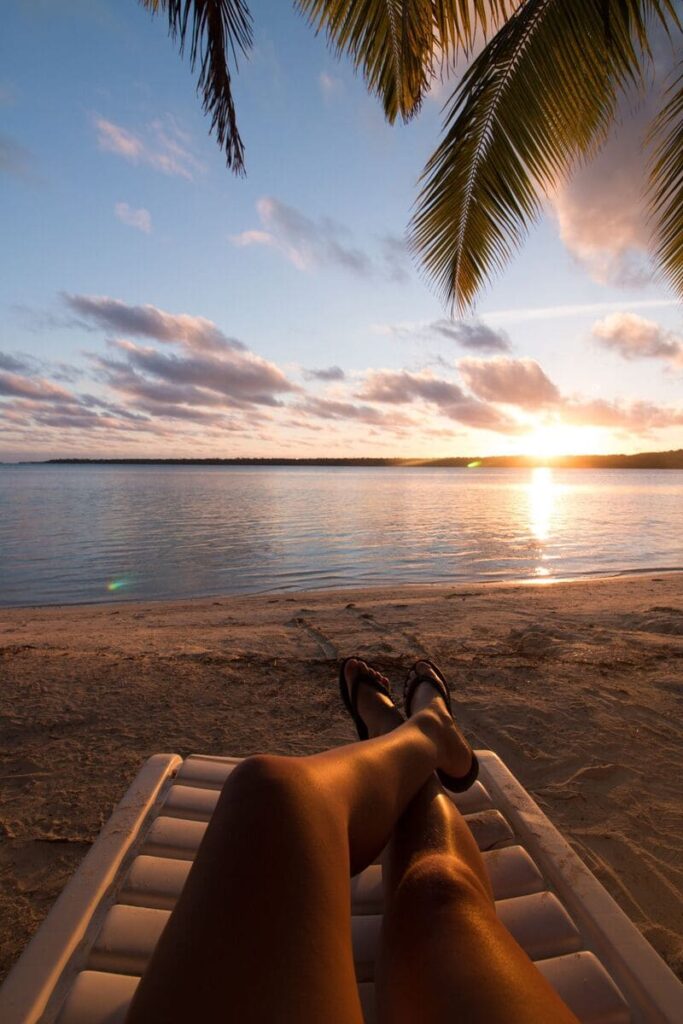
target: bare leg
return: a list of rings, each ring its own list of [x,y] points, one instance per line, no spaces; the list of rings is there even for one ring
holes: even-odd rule
[[[490,885],[481,856],[466,823],[434,775],[414,797],[396,825],[384,861],[385,913],[376,981],[379,1021],[394,1024],[450,1024],[455,1019],[472,1024],[577,1024],[576,1019],[496,917]],[[444,704],[429,685],[417,688],[413,708]]]
[[[358,708],[373,734],[388,733],[377,738],[301,759],[258,755],[235,768],[224,788],[182,894],[137,991],[127,1019],[128,1024],[177,1024],[198,1020],[290,1024],[359,1024],[362,1020],[355,979],[350,932],[350,875],[370,864],[386,844],[398,818],[437,766],[457,774],[462,760],[461,745],[439,711],[427,707],[406,723],[383,695],[361,685]],[[348,671],[368,671],[357,662]]]

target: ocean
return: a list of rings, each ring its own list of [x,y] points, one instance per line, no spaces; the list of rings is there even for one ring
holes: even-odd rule
[[[542,581],[593,574],[611,574],[683,567],[683,471],[605,470],[192,466],[0,466],[0,606],[178,598],[338,587],[526,579]]]

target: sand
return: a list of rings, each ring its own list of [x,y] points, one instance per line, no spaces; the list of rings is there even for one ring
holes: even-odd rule
[[[546,585],[417,586],[135,604],[0,610],[0,978],[10,968],[143,761],[155,751],[244,755],[263,750],[297,754],[309,753],[356,738],[338,699],[335,659],[358,651],[382,668],[399,689],[408,666],[421,655],[437,659],[451,679],[460,717],[475,746],[491,748],[500,754],[656,949],[683,976],[683,717],[683,574],[659,574]]]

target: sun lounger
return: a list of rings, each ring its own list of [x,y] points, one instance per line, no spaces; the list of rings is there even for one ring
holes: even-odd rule
[[[223,784],[237,760],[233,758],[157,754],[146,763],[0,990],[0,1020],[5,1024],[121,1024],[138,981],[181,890]],[[499,917],[584,1024],[624,1024],[628,1021],[679,1024],[683,1019],[683,987],[495,754],[480,750],[481,780],[467,792],[453,798],[464,813],[483,854],[492,880]],[[373,986],[375,951],[382,913],[382,867],[376,863],[352,881],[353,945],[359,991],[367,1023],[373,1022]]]

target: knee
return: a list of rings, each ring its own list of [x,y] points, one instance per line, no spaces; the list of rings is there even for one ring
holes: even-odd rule
[[[286,799],[288,801],[303,792],[306,787],[305,769],[300,758],[266,754],[257,754],[246,758],[240,762],[230,775],[226,789],[230,790],[233,795],[240,794],[242,798],[259,802],[278,803]]]
[[[246,758],[233,770],[224,789],[222,799],[242,812],[247,811],[266,827],[269,823],[281,830],[288,824],[305,832],[319,823],[324,811],[324,801],[320,786],[316,782],[305,758],[289,757],[266,754],[260,754]]]
[[[484,884],[472,869],[451,855],[439,853],[422,856],[406,870],[394,894],[394,906],[413,914],[423,913],[429,918],[443,911],[451,912],[455,909],[464,912],[470,909],[478,909],[484,906],[492,907],[492,902]]]

